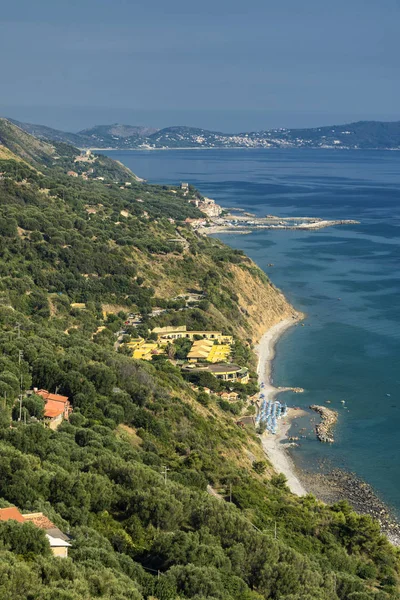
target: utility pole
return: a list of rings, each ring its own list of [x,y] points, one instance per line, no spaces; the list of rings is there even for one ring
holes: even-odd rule
[[[21,324],[18,322],[17,321],[15,328],[19,329],[18,330],[18,334],[17,337],[20,338],[20,332]]]
[[[229,497],[229,500],[231,504],[232,502],[232,484],[230,481]]]
[[[162,468],[161,474],[164,475],[164,482],[166,485],[167,481],[167,474],[170,469],[165,465]]]
[[[274,530],[274,538],[276,541],[277,537],[277,521],[275,521]]]
[[[19,355],[18,362],[19,360],[20,380],[20,389],[19,400],[20,404],[19,409],[19,417],[18,421],[20,422],[22,419],[22,396],[23,398],[22,389],[23,385],[21,369],[21,361],[23,357],[23,351],[19,349]]]

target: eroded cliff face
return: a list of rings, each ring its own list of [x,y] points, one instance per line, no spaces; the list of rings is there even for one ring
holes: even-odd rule
[[[197,255],[195,259],[196,263],[195,273],[188,274],[184,269],[183,257],[167,258],[167,257],[152,261],[149,282],[155,289],[156,296],[165,298],[187,293],[190,288],[199,290],[203,290],[203,278],[205,273],[211,270],[216,270],[216,289],[224,291],[236,305],[234,311],[227,306],[210,304],[209,311],[217,327],[225,329],[234,329],[235,335],[253,344],[257,343],[265,332],[271,327],[280,321],[297,314],[295,310],[289,303],[281,291],[271,283],[265,273],[248,258],[241,264],[226,263],[218,267],[204,255]]]
[[[231,270],[234,276],[234,288],[239,299],[239,306],[242,312],[246,315],[248,324],[250,328],[250,338],[253,344],[258,342],[264,333],[274,325],[284,319],[297,315],[296,311],[289,303],[281,291],[271,284],[265,275],[254,265],[252,272],[245,270],[239,266],[232,265]],[[259,271],[260,276],[256,275]]]

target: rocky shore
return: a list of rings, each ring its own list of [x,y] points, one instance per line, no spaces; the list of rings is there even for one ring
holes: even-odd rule
[[[326,474],[318,473],[302,473],[301,480],[305,485],[308,492],[312,493],[317,497],[328,504],[332,504],[346,499],[358,514],[368,514],[377,519],[380,524],[382,531],[394,545],[400,546],[400,525],[392,511],[380,499],[376,494],[371,486],[352,473],[347,472],[340,469],[334,469]]]
[[[318,413],[321,417],[322,421],[315,426],[317,438],[322,442],[333,443],[334,439],[332,432],[332,430],[337,421],[338,417],[338,412],[323,406],[315,405],[311,405],[310,409]]]

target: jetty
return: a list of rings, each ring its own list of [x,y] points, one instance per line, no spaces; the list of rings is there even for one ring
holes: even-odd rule
[[[333,226],[359,224],[359,221],[354,220],[342,219],[334,220],[315,217],[281,217],[270,215],[263,217],[256,217],[250,213],[234,214],[230,213],[226,215],[219,215],[210,219],[206,224],[201,222],[196,225],[197,231],[201,234],[206,235],[218,233],[249,233],[256,230],[306,230],[311,231]]]
[[[321,417],[321,422],[317,424],[315,428],[317,437],[321,442],[330,443],[334,443],[334,438],[332,432],[332,430],[337,421],[338,417],[338,412],[328,408],[324,406],[316,405],[312,405],[308,408],[318,413]]]

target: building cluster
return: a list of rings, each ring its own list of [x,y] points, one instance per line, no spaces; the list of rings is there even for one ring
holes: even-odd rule
[[[206,197],[199,198],[196,196],[194,196],[190,198],[189,197],[188,201],[209,217],[218,217],[222,212],[222,207],[217,204],[213,199]],[[184,196],[188,196],[190,190],[188,182],[182,182],[180,186]],[[193,221],[192,219],[188,222]]]
[[[195,198],[188,201],[193,204],[209,217],[218,217],[222,212],[222,207],[216,203],[213,199],[205,197],[202,199]]]
[[[183,371],[200,372],[209,372],[218,379],[230,382],[248,383],[249,379],[248,369],[229,362],[234,341],[232,336],[224,334],[220,331],[197,330],[189,331],[186,326],[175,327],[171,326],[157,327],[151,331],[158,337],[156,341],[147,341],[142,338],[135,338],[125,344],[132,352],[132,358],[139,360],[152,360],[154,356],[167,353],[168,346],[175,341],[181,339],[188,340],[192,343],[185,362],[182,367]]]
[[[41,512],[22,514],[16,506],[0,509],[0,521],[6,521],[13,520],[20,523],[31,523],[40,529],[45,530],[52,554],[57,557],[63,558],[67,558],[68,554],[68,549],[71,545],[69,542],[70,538],[57,527]]]

